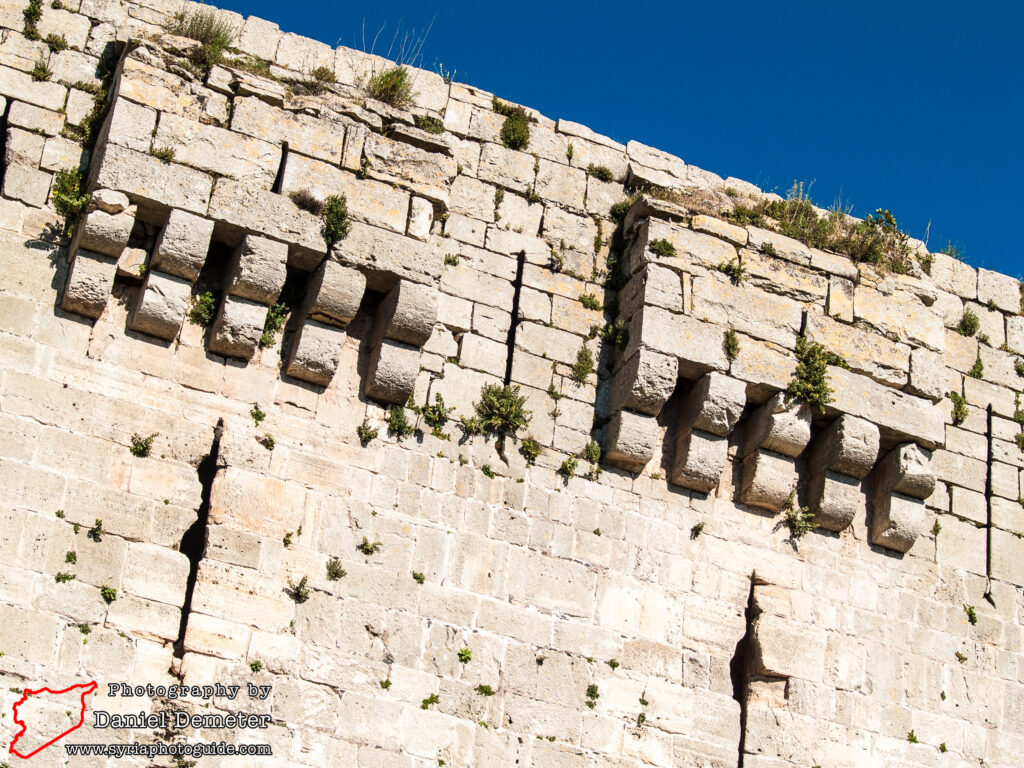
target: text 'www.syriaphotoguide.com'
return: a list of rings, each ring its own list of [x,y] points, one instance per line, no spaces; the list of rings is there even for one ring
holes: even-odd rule
[[[272,756],[271,746],[267,744],[233,744],[222,742],[155,744],[132,743],[124,744],[66,744],[65,748],[68,756],[100,756],[117,758],[139,756],[151,758],[162,756],[200,757],[205,756]]]

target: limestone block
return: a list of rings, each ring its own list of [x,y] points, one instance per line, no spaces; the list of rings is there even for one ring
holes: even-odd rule
[[[62,309],[92,318],[98,318],[103,312],[115,278],[117,265],[116,260],[91,251],[79,250],[75,255],[69,270],[61,303]]]
[[[148,255],[144,249],[140,248],[125,248],[118,259],[117,264],[117,275],[122,276],[136,278],[143,274],[142,267],[145,266]]]
[[[367,371],[364,388],[364,395],[369,398],[395,404],[405,404],[415,388],[416,378],[419,372],[420,350],[415,347],[388,339],[382,339],[372,352]]]
[[[192,285],[190,281],[150,269],[146,274],[146,278],[137,303],[128,320],[128,325],[131,329],[167,340],[172,340],[177,336],[189,307]]]
[[[910,357],[909,380],[905,390],[909,393],[929,400],[934,403],[939,401],[944,397],[946,388],[946,366],[942,355],[920,347],[912,351]]]
[[[482,148],[477,175],[481,180],[493,182],[518,192],[525,192],[528,186],[534,182],[534,161],[531,155],[506,148],[498,144],[485,143]]]
[[[744,452],[747,456],[760,447],[790,457],[800,456],[810,440],[812,414],[809,405],[793,402],[787,406],[784,392],[775,395],[752,414],[748,420]]]
[[[249,16],[242,27],[237,44],[240,50],[251,55],[270,61],[274,60],[276,51],[282,36],[281,32],[277,24],[257,18],[253,16]]]
[[[267,306],[244,299],[231,296],[224,296],[210,333],[209,351],[228,357],[250,359],[254,353],[261,336],[267,313]]]
[[[904,291],[895,291],[890,294],[884,294],[872,287],[862,283],[854,289],[854,319],[863,321],[887,335],[894,335],[900,339],[938,351],[943,349],[945,332],[942,317],[923,304],[918,297]]]
[[[50,136],[54,136],[60,133],[65,117],[59,113],[44,109],[18,101],[14,101],[8,113],[7,124],[9,128],[13,126]]]
[[[796,483],[795,462],[791,458],[766,450],[756,450],[747,455],[743,462],[742,479],[740,498],[742,503],[766,509],[774,513],[781,511],[785,506]]]
[[[79,247],[115,258],[119,257],[127,242],[135,221],[135,207],[131,206],[122,212],[113,215],[97,209],[90,212],[78,226],[75,233],[75,243],[71,248]]]
[[[640,472],[653,456],[658,440],[659,432],[656,418],[627,411],[619,411],[612,418],[607,427],[605,445],[606,459],[611,463],[632,472]]]
[[[835,276],[830,276],[826,309],[829,316],[841,321],[849,323],[853,323],[854,284],[849,280]]]
[[[281,148],[267,141],[247,136],[212,125],[208,125],[164,112],[160,117],[153,143],[154,147],[173,149],[175,162],[224,176],[236,178],[251,184],[269,188],[273,184],[281,159]]]
[[[4,157],[7,165],[21,165],[32,169],[39,165],[46,141],[46,137],[27,131],[8,127],[7,134],[7,140]]]
[[[308,318],[298,330],[292,344],[285,372],[290,376],[323,386],[329,385],[337,369],[346,334],[344,330],[335,326],[319,323]]]
[[[793,347],[802,322],[802,306],[795,301],[763,291],[751,285],[732,285],[727,276],[718,272],[693,277],[693,281],[689,312],[693,317],[724,327],[730,327],[745,334],[789,348]]]
[[[724,332],[720,327],[682,315],[674,314],[658,307],[648,306],[641,312],[635,313],[629,322],[629,339],[623,353],[623,358],[630,359],[641,347],[677,357],[680,363],[680,375],[691,377],[702,375],[709,370],[724,370],[729,366],[722,345]]]
[[[109,214],[117,214],[127,209],[130,203],[129,198],[124,193],[113,190],[105,189],[97,189],[90,195],[89,209],[97,209]]]
[[[413,196],[411,200],[409,219],[407,234],[411,237],[424,242],[429,238],[433,217],[433,204],[424,198]]]
[[[215,222],[182,210],[172,209],[167,220],[158,237],[154,247],[152,258],[152,268],[193,281],[197,278],[207,256]]]
[[[769,230],[751,226],[748,230],[748,242],[750,247],[764,252],[766,244],[770,245],[778,257],[800,264],[809,264],[811,260],[810,249],[804,244],[796,240]]]
[[[1013,314],[1018,314],[1021,309],[1021,285],[1018,279],[990,270],[978,268],[977,301],[985,305],[991,300],[999,310]]]
[[[328,258],[321,265],[310,278],[306,290],[306,301],[302,311],[304,315],[324,323],[344,326],[348,324],[358,311],[366,286],[366,279],[362,273]]]
[[[899,389],[907,384],[911,348],[907,344],[893,341],[867,328],[845,324],[832,319],[818,312],[808,312],[805,333],[808,339],[842,355],[847,362],[851,371],[864,374],[881,383]]]
[[[673,392],[678,379],[678,358],[647,349],[641,348],[619,368],[613,377],[611,384],[610,407],[613,412],[626,408],[656,416]]]
[[[923,530],[926,517],[925,503],[921,500],[897,493],[876,492],[871,517],[870,537],[873,544],[901,552],[908,551]]]
[[[63,85],[49,81],[36,81],[28,73],[0,65],[0,94],[11,96],[17,96],[19,100],[54,111],[59,110],[64,104],[67,90]]]
[[[713,269],[738,257],[735,246],[716,237],[687,229],[660,219],[650,218],[641,224],[637,234],[637,240],[627,255],[627,270],[631,274],[642,268],[645,264],[656,263],[678,272],[686,272],[695,264]],[[675,253],[671,256],[651,251],[650,245],[659,240],[666,240],[673,246]]]
[[[40,161],[40,168],[45,171],[56,172],[69,168],[87,167],[90,156],[90,151],[85,149],[79,144],[61,136],[57,136],[46,140]]]
[[[4,173],[3,186],[3,193],[4,197],[14,198],[34,207],[41,208],[46,204],[52,178],[51,174],[39,170],[33,166],[17,163],[7,167]]]
[[[793,677],[819,682],[825,674],[826,638],[825,632],[763,610],[752,623],[751,632],[753,641],[751,674],[778,677]]]
[[[432,200],[447,203],[449,185],[456,175],[456,161],[452,158],[371,132],[365,137],[363,157],[367,160],[366,171],[372,177],[395,181]]]
[[[306,114],[289,112],[275,108],[257,98],[235,99],[231,122],[231,129],[261,140],[277,142],[288,141],[290,148],[305,155],[317,158],[336,165],[340,163],[345,134],[345,125],[339,120],[317,118]]]
[[[830,385],[833,390],[833,399],[828,408],[836,411],[858,416],[878,424],[884,433],[912,439],[921,444],[930,447],[943,444],[944,438],[943,416],[941,407],[915,396],[892,389],[861,375],[830,365],[828,372]]]
[[[117,98],[111,110],[107,135],[107,142],[141,152],[148,152],[153,143],[153,133],[156,129],[158,113],[155,109],[121,98]]]
[[[645,167],[672,175],[679,181],[685,181],[687,177],[687,167],[683,160],[666,152],[643,144],[632,139],[626,145],[626,153],[630,160]]]
[[[826,530],[840,531],[846,528],[852,521],[856,513],[861,497],[859,479],[831,471],[822,471],[811,474],[808,489],[808,507],[810,512],[814,514],[814,522]]]
[[[566,206],[571,209],[582,210],[584,206],[584,198],[587,187],[587,176],[584,171],[566,167],[563,163],[552,162],[548,160],[539,160],[539,169],[536,180],[536,190],[543,198]]]
[[[832,470],[861,480],[870,472],[878,456],[880,439],[878,427],[863,419],[845,414],[834,421],[816,438],[811,450],[810,465],[812,473],[821,474],[826,470]]]
[[[694,215],[691,220],[691,228],[696,231],[710,234],[733,243],[733,244],[741,247],[747,245],[748,235],[746,229],[723,221],[714,217],[703,215]]]
[[[726,466],[728,454],[728,438],[697,429],[680,429],[676,437],[674,463],[669,478],[672,483],[686,488],[704,493],[708,493],[717,487]]]
[[[210,202],[209,211],[211,218],[233,224],[243,229],[293,244],[312,260],[311,269],[327,251],[320,229],[319,218],[299,208],[290,198],[241,182],[223,178],[218,180]],[[350,238],[357,231],[355,223]]]
[[[634,275],[619,293],[618,297],[620,313],[623,317],[629,317],[647,304],[658,306],[677,313],[684,312],[682,282],[679,274],[671,270],[656,264],[649,264]]]
[[[403,342],[416,347],[422,347],[430,336],[437,321],[439,296],[436,288],[400,279],[382,301],[377,310],[375,321],[375,332],[385,338]]]
[[[879,493],[897,493],[918,499],[927,499],[934,491],[936,477],[931,467],[932,454],[913,443],[905,443],[890,451],[878,464],[875,470],[875,486]]]
[[[397,277],[421,283],[433,283],[440,277],[442,266],[442,255],[436,246],[354,221],[349,235],[335,246],[332,253],[341,263],[361,268],[367,276],[368,286],[378,290],[384,287],[382,278]]]
[[[210,195],[213,182],[211,177],[199,171],[171,163],[166,163],[154,157],[124,147],[108,144],[98,161],[99,165],[95,185],[127,193],[134,199],[140,199],[204,215],[210,202]]]
[[[746,387],[744,383],[719,372],[710,372],[695,383],[681,405],[679,420],[679,428],[681,432],[692,428],[723,437],[728,437],[742,414],[746,400]]]
[[[288,248],[287,244],[248,233],[234,252],[227,268],[227,278],[225,286],[228,293],[234,296],[269,305],[276,301],[284,285],[287,270]]]

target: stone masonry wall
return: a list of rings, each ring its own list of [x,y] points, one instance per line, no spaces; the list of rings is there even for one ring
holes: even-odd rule
[[[237,30],[236,47],[204,76],[187,62],[195,42],[167,34],[179,1],[64,0],[43,6],[35,35],[26,29],[23,2],[0,0],[3,170],[0,216],[0,708],[7,713],[23,688],[101,681],[91,708],[130,713],[168,703],[108,697],[103,682],[272,685],[266,702],[216,699],[206,711],[259,710],[273,717],[267,731],[229,731],[228,741],[272,744],[274,758],[202,757],[202,765],[637,768],[641,766],[1018,766],[1024,747],[1024,510],[1019,392],[1024,381],[1024,319],[1019,281],[911,245],[922,261],[905,274],[886,273],[758,227],[741,227],[663,199],[668,189],[727,206],[766,194],[634,141],[624,144],[532,111],[526,151],[507,149],[492,94],[414,69],[414,106],[399,110],[367,97],[366,81],[390,62],[282,32],[271,22],[220,12]],[[519,386],[531,413],[529,427],[511,438],[463,437],[458,427],[489,384]],[[846,360],[827,369],[833,397],[823,412],[785,400],[800,338],[820,343]],[[448,424],[403,438],[388,434],[388,407],[437,403],[455,409]],[[220,731],[97,731],[85,726],[67,741],[213,741]],[[56,173],[80,167],[91,201],[76,223],[58,214]],[[328,248],[312,207],[343,193],[353,222],[347,237]],[[173,765],[172,760],[70,758],[52,747],[32,759],[40,765]],[[209,329],[188,320],[194,297],[210,290],[221,296]],[[819,527],[799,537],[784,525],[787,507],[805,505]],[[519,452],[527,435],[543,448],[533,464]],[[968,309],[980,320],[977,334],[957,330]],[[328,68],[338,82],[317,87],[310,73]],[[436,117],[446,130],[431,134],[416,117]],[[284,306],[283,331],[265,325]],[[572,371],[588,350],[594,370]],[[66,50],[37,38],[63,34]]]

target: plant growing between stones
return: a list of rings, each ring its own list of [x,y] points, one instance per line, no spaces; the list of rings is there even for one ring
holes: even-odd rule
[[[58,572],[55,576],[55,583],[65,583],[75,579],[75,576],[73,574],[65,572]]]
[[[596,684],[591,684],[587,686],[586,695],[586,706],[591,709],[595,708],[597,700],[600,696],[599,689]]]
[[[806,507],[796,507],[796,491],[791,491],[784,509],[782,524],[789,528],[791,537],[795,540],[802,538],[805,534],[818,527],[818,524],[814,522],[814,514]]]
[[[445,133],[443,121],[437,117],[425,115],[414,115],[414,123],[416,127],[428,133],[437,135]]]
[[[269,451],[273,451],[276,445],[276,441],[272,434],[268,433],[265,433],[256,439],[259,444]]]
[[[392,683],[388,678],[384,680],[379,680],[379,684],[381,688],[386,690],[391,687]]]
[[[415,95],[412,86],[412,80],[408,69],[404,66],[394,66],[373,74],[367,82],[366,89],[370,97],[383,102],[393,107],[401,109],[411,105]]]
[[[328,196],[323,203],[321,213],[321,234],[329,251],[339,242],[347,236],[351,227],[351,222],[348,211],[346,195],[340,194]]]
[[[421,709],[425,710],[429,709],[430,706],[438,704],[440,700],[437,694],[432,693],[427,697],[422,700],[421,705]]]
[[[383,547],[382,543],[378,541],[370,542],[366,536],[364,536],[361,543],[356,546],[356,549],[365,556],[370,556],[378,552]]]
[[[493,688],[489,685],[485,684],[480,684],[475,689],[478,694],[487,697],[493,696],[495,692]]]
[[[208,327],[213,321],[217,313],[220,297],[219,293],[211,291],[205,291],[192,297],[190,309],[188,315],[189,320],[194,324],[204,327]]]
[[[224,54],[233,43],[235,38],[235,29],[229,20],[220,16],[216,10],[202,7],[189,10],[182,10],[177,13],[169,28],[171,34],[195,40],[201,44],[189,53],[188,59],[196,70],[205,77],[213,67],[219,64]]]
[[[415,430],[413,426],[409,421],[406,415],[404,406],[399,405],[392,405],[389,410],[388,421],[388,433],[400,439],[413,435]]]
[[[481,472],[490,479],[494,479],[496,476],[493,470],[489,464],[484,464],[481,468]]]
[[[933,525],[932,532],[933,536],[937,537],[941,533],[942,527],[939,521],[937,519]]]
[[[979,354],[976,359],[975,363],[967,373],[968,376],[978,379],[982,379],[984,374],[984,366]]]
[[[265,418],[267,414],[263,411],[258,403],[254,403],[250,411],[250,415],[253,420],[255,425],[258,426]]]
[[[148,154],[158,159],[165,164],[170,163],[175,158],[175,152],[174,148],[168,147],[152,147],[148,150]]]
[[[614,671],[621,665],[617,660],[613,658],[607,662],[608,666]]]
[[[73,551],[68,550],[65,555],[65,563],[72,564],[77,564],[77,554]]]
[[[69,47],[66,39],[63,34],[49,33],[44,40],[51,52],[57,52],[65,50]]]
[[[444,257],[444,264],[448,266],[458,266],[460,258],[458,254],[446,254]]]
[[[918,738],[915,734],[914,729],[908,732],[906,739],[910,743],[916,744],[920,742]]]
[[[570,378],[576,383],[581,385],[585,383],[588,376],[595,370],[593,354],[585,344],[577,353],[576,360],[570,368]]]
[[[457,656],[460,663],[464,664],[468,664],[472,658],[472,654],[470,649],[464,647],[458,651]]]
[[[264,348],[275,345],[277,335],[283,328],[290,309],[287,304],[283,302],[276,302],[268,311],[266,316],[262,333],[259,342],[259,347]]]
[[[968,659],[966,655],[958,651],[955,654],[956,659],[960,664],[964,664]]]
[[[603,309],[603,305],[599,299],[593,293],[584,293],[579,298],[580,302],[585,308],[590,310],[599,311]]]
[[[261,661],[257,659],[251,662],[250,662],[249,666],[252,672],[257,673],[263,670],[263,665]]]
[[[52,75],[52,71],[44,60],[40,59],[36,63],[30,73],[33,80],[39,82],[44,82],[49,80]]]
[[[109,605],[117,599],[117,589],[105,584],[100,589],[100,594],[105,603]]]
[[[422,418],[425,424],[431,428],[431,434],[440,439],[447,439],[450,437],[442,430],[449,419],[449,415],[456,409],[453,407],[445,407],[444,400],[440,393],[435,393],[435,404],[431,405],[426,403],[421,407],[415,407],[411,409]]]
[[[421,585],[425,583],[425,575],[421,572],[412,572],[412,578],[416,583]]]
[[[723,350],[727,359],[731,363],[737,359],[740,349],[739,337],[735,330],[731,329],[727,329],[724,334],[723,343]]]
[[[584,459],[585,459],[592,464],[599,464],[602,451],[599,443],[592,439],[591,439],[584,448],[582,454]]]
[[[299,208],[315,216],[321,216],[323,212],[324,203],[317,198],[311,191],[303,189],[295,191],[289,194],[289,198]]]
[[[825,407],[831,400],[833,390],[829,387],[827,367],[830,362],[830,353],[820,344],[808,341],[804,336],[798,336],[796,342],[795,352],[798,362],[794,377],[789,383],[785,391],[785,400],[787,404],[793,401],[802,402],[824,413]]]
[[[540,455],[542,451],[542,447],[538,441],[530,435],[522,440],[519,447],[519,451],[528,464],[534,464],[536,460]]]
[[[502,143],[508,148],[516,150],[524,150],[529,146],[530,136],[530,119],[523,107],[511,105],[494,98],[492,104],[494,111],[504,116],[505,120],[500,132]]]
[[[157,432],[144,437],[137,433],[133,433],[130,439],[130,444],[129,449],[132,454],[137,457],[144,458],[149,456],[155,439],[160,434]]]
[[[700,522],[691,527],[690,534],[690,538],[693,540],[697,539],[702,533],[705,526],[705,522]]]
[[[341,580],[348,572],[343,567],[340,559],[336,557],[331,557],[326,564],[326,575],[328,580],[333,581]]]
[[[308,577],[303,576],[298,583],[294,583],[289,579],[287,583],[288,585],[284,591],[296,604],[301,604],[307,601],[310,595],[310,590],[307,585]]]
[[[365,419],[356,429],[357,436],[363,446],[365,446],[370,442],[378,437],[378,430],[370,426],[368,419]]]
[[[980,326],[980,321],[977,315],[970,309],[966,307],[956,329],[962,336],[971,337],[978,333]]]
[[[733,285],[737,286],[741,285],[745,277],[746,269],[738,257],[726,262],[720,263],[717,269],[728,277]]]
[[[507,385],[488,384],[482,388],[480,400],[474,406],[476,417],[468,420],[470,429],[475,429],[477,433],[489,434],[501,437],[508,436],[514,437],[519,430],[528,427],[531,412],[525,409],[525,396],[520,394],[520,386],[515,384]]]
[[[674,258],[676,255],[676,249],[672,243],[665,239],[656,239],[649,244],[649,250],[653,253],[664,258]]]
[[[974,606],[964,604],[963,608],[968,620],[971,625],[976,625],[978,620],[977,614]]]
[[[37,26],[42,16],[42,0],[29,0],[28,4],[22,12],[24,21],[23,32],[24,37],[30,40],[38,40],[40,37]]]
[[[609,182],[613,181],[613,173],[608,167],[601,165],[589,164],[586,170],[587,174],[603,182]]]
[[[55,175],[51,193],[51,199],[57,213],[65,217],[65,231],[67,235],[73,234],[74,223],[84,210],[89,201],[90,196],[82,191],[83,179],[81,169],[67,169],[58,171]]]
[[[946,753],[948,750],[947,746],[945,742],[941,742],[943,743],[940,743],[939,748],[940,753]]]
[[[567,480],[575,475],[579,463],[575,457],[569,457],[563,461],[557,471],[561,475]]]
[[[965,421],[969,414],[967,409],[966,400],[963,396],[956,392],[951,391],[947,394],[953,405],[951,414],[952,422],[955,426],[959,426]]]

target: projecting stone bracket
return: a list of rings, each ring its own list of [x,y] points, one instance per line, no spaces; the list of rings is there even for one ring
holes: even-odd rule
[[[892,450],[879,462],[874,471],[874,483],[873,508],[870,527],[870,539],[873,544],[905,553],[911,548],[923,529],[926,517],[924,499],[928,498],[934,490],[936,479],[930,467],[931,453],[912,443],[905,443]]]
[[[674,464],[669,478],[674,484],[707,494],[718,485],[728,460],[728,437],[742,414],[746,400],[744,383],[713,371],[697,381],[681,406],[676,435]]]
[[[399,279],[378,307],[371,339],[372,349],[363,392],[369,398],[397,404],[404,404],[412,393],[419,370],[421,348],[429,337],[437,320],[439,300],[439,292],[435,287]]]
[[[845,413],[837,419],[817,437],[811,446],[808,464],[810,479],[808,497],[810,510],[815,516],[815,521],[820,527],[834,531],[844,530],[852,521],[861,499],[861,481],[871,470],[878,456],[880,437],[877,425]]]
[[[795,460],[807,446],[811,435],[811,409],[803,404],[787,404],[784,394],[780,392],[757,409],[748,420],[744,451],[742,481],[740,499],[743,503],[775,512],[782,510],[795,486],[797,477]]]

